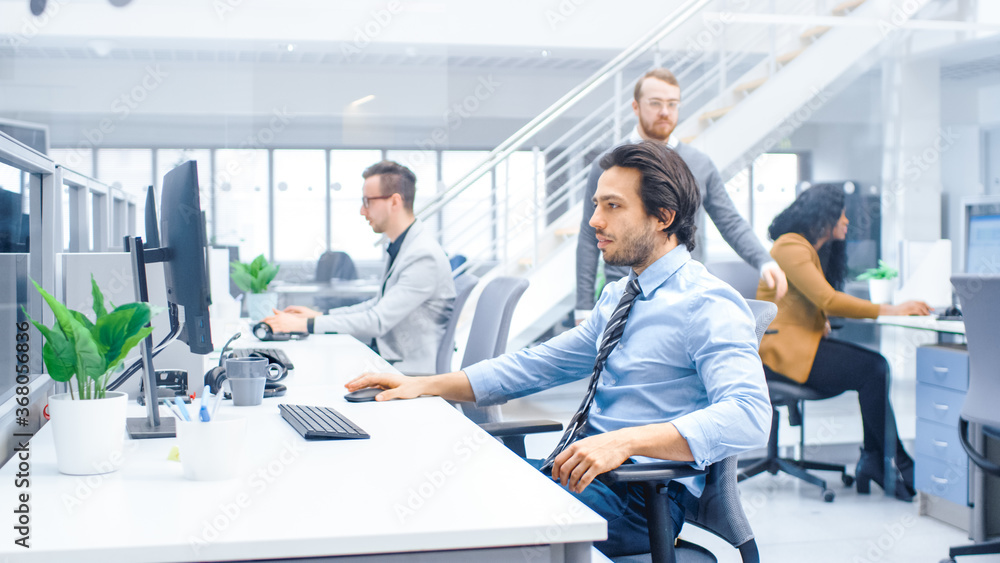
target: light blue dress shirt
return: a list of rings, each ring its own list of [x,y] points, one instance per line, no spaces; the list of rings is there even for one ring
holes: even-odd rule
[[[641,293],[635,300],[620,342],[607,359],[588,420],[587,435],[655,423],[672,422],[688,444],[698,468],[767,443],[772,411],[757,345],[754,318],[743,298],[730,286],[713,276],[681,245],[660,258],[638,276]],[[584,323],[538,346],[475,364],[465,369],[478,405],[497,404],[591,375],[604,328],[622,296],[627,282],[636,276],[633,270],[629,276],[606,286],[590,317]],[[701,494],[703,479],[684,482],[695,495]],[[633,458],[640,463],[650,458]]]

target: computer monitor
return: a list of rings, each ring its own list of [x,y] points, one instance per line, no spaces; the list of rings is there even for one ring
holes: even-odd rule
[[[964,237],[963,254],[963,269],[964,273],[983,274],[1000,274],[1000,196],[980,196],[963,200],[963,233]]]
[[[196,161],[188,161],[176,167],[164,176],[161,198],[160,247],[155,249],[137,237],[126,237],[126,247],[132,255],[133,270],[137,299],[148,302],[145,263],[163,262],[168,311],[171,326],[170,335],[158,346],[159,350],[174,337],[187,344],[193,354],[207,354],[213,350],[209,318],[211,299],[208,269],[208,250],[204,216],[201,209]],[[160,420],[158,409],[157,384],[152,359],[155,354],[150,337],[140,344],[144,384],[144,397],[147,409],[147,418],[127,419],[127,429],[132,438],[169,437],[175,435],[173,419]],[[150,209],[155,209],[155,193],[152,198],[153,206],[148,205],[150,190],[147,194],[147,218]],[[115,388],[125,381],[127,374],[114,382]]]
[[[182,311],[184,317],[179,339],[187,344],[194,354],[208,354],[213,350],[209,320],[209,308],[211,301],[208,267],[207,239],[204,216],[201,209],[196,161],[189,161],[176,167],[164,176],[161,200],[161,247],[167,250],[168,255],[164,268],[168,303]]]
[[[158,225],[159,221],[156,202],[156,195],[154,186],[150,185],[147,189],[144,218],[145,220],[145,237],[144,245],[150,248],[156,248],[160,247],[159,229]]]

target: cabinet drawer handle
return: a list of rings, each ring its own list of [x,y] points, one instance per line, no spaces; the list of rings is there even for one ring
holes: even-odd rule
[[[938,447],[939,448],[947,448],[948,446],[948,442],[937,440],[933,440],[932,442],[934,446]]]
[[[950,407],[946,404],[934,403],[934,407],[936,410],[943,411],[947,411]]]
[[[932,475],[931,480],[940,485],[948,485],[949,481],[946,479],[938,477]]]
[[[944,375],[948,373],[948,368],[936,366],[932,368],[935,373]]]

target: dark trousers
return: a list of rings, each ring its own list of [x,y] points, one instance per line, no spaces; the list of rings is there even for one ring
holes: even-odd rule
[[[887,396],[889,373],[889,364],[881,354],[851,343],[829,338],[822,338],[815,359],[807,380],[803,385],[829,395],[834,395],[850,390],[857,391],[864,432],[864,449],[882,456],[887,420],[892,426],[895,435],[895,418]],[[765,375],[769,378],[799,384],[787,378],[767,369]],[[908,457],[897,439],[897,461],[902,457]]]
[[[595,546],[608,557],[615,557],[649,552],[650,548],[644,496],[642,487],[638,484],[618,483],[609,485],[599,480],[595,480],[581,493],[569,493],[608,521],[608,540],[601,542],[595,542]],[[670,512],[674,525],[674,539],[679,533],[684,521],[685,510],[680,497],[685,495],[683,485],[670,486],[669,501]],[[540,468],[543,460],[526,460],[536,468]]]

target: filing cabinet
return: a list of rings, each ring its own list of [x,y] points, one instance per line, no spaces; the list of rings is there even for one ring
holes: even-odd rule
[[[916,397],[915,485],[917,490],[934,497],[929,504],[938,499],[943,499],[962,507],[969,506],[969,479],[970,469],[968,457],[959,442],[958,420],[968,386],[969,367],[967,351],[965,345],[939,344],[918,347],[916,360],[917,374]]]

